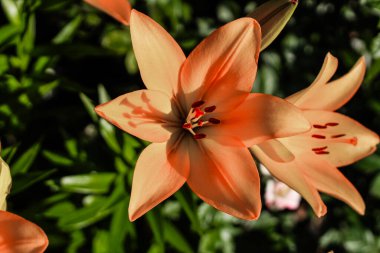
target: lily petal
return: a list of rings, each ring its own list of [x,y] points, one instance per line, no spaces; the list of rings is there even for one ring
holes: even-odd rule
[[[215,31],[198,45],[192,52],[185,62],[181,71],[181,87],[186,95],[187,109],[189,109],[191,104],[196,101],[202,100],[222,106],[224,101],[236,92],[243,92],[247,93],[251,91],[257,69],[257,63],[260,50],[261,34],[261,30],[259,25],[253,18],[240,18],[221,27]],[[222,107],[217,107],[220,111]]]
[[[199,141],[190,139],[190,175],[187,182],[192,190],[202,199],[209,204],[222,211],[239,218],[248,220],[257,219],[261,211],[260,184],[258,173],[252,157],[247,149],[241,143],[241,147],[233,146],[224,146],[211,139],[206,138]]]
[[[186,58],[181,48],[166,30],[149,17],[135,10],[132,10],[130,28],[133,47],[136,58],[142,79],[146,87],[151,90],[159,90],[165,92],[167,95],[172,96],[177,93],[179,80],[179,74],[182,63],[184,62]]]
[[[6,210],[6,198],[10,191],[11,183],[12,181],[9,166],[4,162],[2,158],[0,158],[0,210]]]
[[[23,253],[27,252],[34,253],[40,253],[44,252],[48,245],[48,239],[46,235],[41,228],[29,221],[28,221],[21,217],[11,213],[3,211],[0,211],[0,252],[5,253]]]
[[[280,141],[286,146],[297,156],[306,150],[315,152],[319,157],[324,159],[339,167],[351,164],[371,154],[376,150],[376,146],[379,142],[379,136],[356,121],[339,113],[324,111],[308,110],[304,112],[305,117],[312,123],[313,129],[309,132],[299,135],[281,139]],[[318,148],[323,148],[323,152],[319,152]]]
[[[289,162],[295,159],[295,157],[281,142],[276,139],[271,139],[259,144],[258,145],[259,148],[267,155],[273,160],[277,162]]]
[[[365,205],[363,200],[359,193],[351,183],[344,176],[335,166],[323,159],[318,159],[315,154],[307,150],[302,156],[301,161],[305,165],[301,167],[304,174],[309,180],[317,189],[345,202],[360,214],[364,216]]]
[[[117,20],[123,24],[127,26],[129,25],[129,21],[131,13],[131,6],[128,0],[111,0],[113,1],[107,0],[84,0],[84,1],[98,9],[102,11],[103,11]]]
[[[97,106],[95,110],[99,115],[121,129],[144,140],[152,142],[163,142],[168,140],[175,129],[173,125],[177,119],[174,115],[173,108],[169,97],[160,91],[144,90],[138,90],[118,97],[106,103]]]
[[[189,157],[187,153],[187,146],[188,139],[185,138],[175,146],[172,145],[171,141],[164,143],[154,143],[148,146],[142,153],[137,161],[133,179],[131,197],[129,207],[129,218],[132,222],[141,216],[161,202],[169,197],[181,187],[185,182],[189,173]]]
[[[297,158],[290,162],[289,163],[277,162],[268,157],[258,146],[254,146],[250,148],[253,153],[260,161],[270,171],[271,175],[278,179],[280,181],[286,184],[293,189],[303,196],[313,209],[314,213],[319,217],[326,215],[327,209],[320,196],[317,190],[310,181],[304,174],[302,168],[303,164],[299,162]]]
[[[229,112],[211,115],[214,117],[221,120],[221,124],[211,127],[205,131],[207,135],[213,136],[213,138],[225,138],[225,136],[234,136],[242,140],[248,148],[269,139],[290,136],[308,131],[311,127],[309,122],[305,118],[300,110],[285,100],[270,95],[254,93],[256,94],[250,94],[244,102],[234,110]]]
[[[320,71],[318,75],[312,84],[308,87],[286,98],[286,100],[297,106],[299,106],[304,99],[305,94],[308,94],[313,87],[316,86],[318,87],[327,83],[332,77],[336,71],[338,65],[338,61],[336,57],[329,53],[325,56],[324,62]]]
[[[326,60],[320,74],[317,78],[316,81],[307,88],[285,99],[302,109],[319,110],[325,110],[334,111],[338,109],[349,101],[359,88],[363,80],[366,66],[364,57],[361,57],[348,73],[335,81],[327,82],[335,71],[337,63],[328,63],[336,60],[327,60]],[[331,58],[330,56],[326,56],[327,59]]]

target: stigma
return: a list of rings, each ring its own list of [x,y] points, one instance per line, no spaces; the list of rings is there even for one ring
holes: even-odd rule
[[[182,128],[190,132],[196,140],[203,139],[207,137],[206,134],[202,133],[196,133],[195,130],[197,130],[202,127],[209,125],[215,125],[220,124],[221,120],[212,117],[208,118],[207,117],[206,115],[215,111],[216,110],[216,106],[214,105],[205,107],[205,101],[200,100],[193,103],[191,107],[184,123],[183,122]]]

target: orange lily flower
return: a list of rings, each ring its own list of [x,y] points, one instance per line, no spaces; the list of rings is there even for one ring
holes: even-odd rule
[[[150,18],[136,10],[132,10],[130,24],[132,42],[142,79],[147,89],[135,91],[121,96],[107,103],[97,106],[95,110],[99,115],[126,132],[153,143],[144,149],[137,161],[133,179],[129,213],[130,220],[136,219],[173,194],[186,182],[199,197],[216,208],[234,216],[244,219],[256,219],[259,215],[261,208],[259,176],[248,147],[272,138],[294,135],[309,130],[311,125],[302,115],[301,111],[284,100],[268,95],[250,93],[256,74],[261,35],[258,23],[253,18],[242,18],[227,24],[214,32],[195,48],[187,59],[177,43],[162,27]]]
[[[129,22],[131,10],[131,6],[128,0],[84,0],[84,1],[98,9],[103,11],[117,20],[123,24],[127,26],[129,25]]]
[[[328,53],[321,70],[314,82],[307,88],[290,96],[286,100],[303,110],[304,116],[311,122],[313,127],[310,131],[295,136],[271,140],[250,148],[257,157],[266,167],[272,175],[298,192],[308,201],[317,216],[323,216],[327,210],[319,195],[318,191],[326,193],[345,202],[360,214],[364,215],[365,207],[363,199],[355,188],[336,167],[348,165],[371,154],[376,150],[376,146],[379,142],[379,136],[352,119],[334,111],[340,108],[355,94],[363,80],[365,72],[365,62],[363,57],[359,59],[355,66],[345,75],[335,81],[329,82],[336,70],[338,64],[337,59]]]
[[[28,252],[35,253],[42,253],[47,248],[48,242],[47,236],[45,234],[38,226],[14,214],[5,211],[6,207],[6,197],[9,193],[11,182],[11,177],[9,167],[0,157],[0,253],[24,253]]]
[[[0,252],[5,253],[41,253],[45,251],[48,245],[48,239],[46,235],[43,230],[33,223],[28,221],[21,217],[11,213],[0,210]]]

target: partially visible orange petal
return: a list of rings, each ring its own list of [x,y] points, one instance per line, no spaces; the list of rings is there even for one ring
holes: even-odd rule
[[[129,208],[129,218],[132,222],[141,216],[161,202],[169,197],[181,187],[185,182],[189,173],[189,157],[187,153],[188,143],[187,145],[188,139],[184,139],[176,145],[172,145],[172,141],[168,143],[154,143],[148,146],[141,154],[137,162],[133,177],[132,190]],[[180,140],[172,140],[176,141]]]
[[[250,94],[244,102],[234,110],[224,113],[216,113],[210,116],[221,120],[221,124],[210,127],[204,131],[208,135],[218,138],[224,138],[224,136],[234,136],[242,140],[248,148],[269,139],[290,136],[308,131],[310,128],[310,124],[303,115],[300,110],[285,100],[269,95],[254,93],[256,94]]]
[[[307,88],[287,98],[287,100],[302,109],[335,111],[349,101],[359,88],[363,80],[366,66],[364,57],[361,57],[347,74],[336,80],[329,82],[327,78],[319,79],[317,78],[315,82]],[[324,70],[325,72],[329,72],[326,77],[330,76],[331,71],[335,68],[335,64],[331,64],[330,71]]]
[[[187,182],[192,190],[202,199],[209,204],[222,211],[239,218],[248,220],[257,219],[261,210],[260,187],[260,182],[257,170],[252,157],[248,150],[241,145],[229,146],[223,146],[211,139],[206,138],[201,140],[196,140],[190,139],[190,145],[189,149],[190,155],[190,175]]]
[[[319,158],[308,150],[298,159],[303,162],[302,170],[304,174],[309,180],[317,189],[345,202],[361,215],[364,215],[365,205],[363,200],[359,193],[351,183],[344,176],[335,166],[323,159]]]
[[[218,105],[221,111],[226,99],[234,95],[234,92],[250,92],[255,78],[257,67],[257,62],[260,50],[261,34],[260,26],[253,18],[242,18],[231,22],[221,27],[215,31],[198,45],[192,52],[184,64],[181,73],[181,87],[186,95],[187,110],[192,103],[198,100],[202,100]]]
[[[379,136],[356,121],[339,113],[324,111],[308,110],[304,112],[305,117],[312,123],[313,127],[311,131],[303,134],[286,138],[282,138],[280,141],[286,146],[297,156],[306,150],[315,152],[317,159],[324,159],[339,167],[351,164],[371,154],[376,150],[376,146],[379,142]]]
[[[257,145],[268,157],[277,162],[289,162],[295,159],[295,157],[281,142],[276,139],[272,139],[261,143]]]
[[[103,11],[117,20],[123,24],[127,26],[129,25],[130,16],[131,14],[131,6],[128,0],[84,0],[84,1],[98,9],[102,11]]]
[[[186,58],[181,48],[166,30],[149,17],[135,10],[132,10],[130,28],[133,47],[142,79],[146,87],[151,90],[159,90],[165,92],[167,95],[172,96],[177,93],[179,82],[179,74],[182,63],[184,62]]]
[[[0,211],[0,253],[40,253],[44,252],[48,245],[48,239],[44,231],[35,224],[21,217],[11,213],[3,211]]]
[[[6,198],[10,191],[11,184],[12,182],[9,166],[5,163],[1,157],[0,158],[0,210],[6,210]]]
[[[320,196],[317,190],[309,179],[304,174],[302,168],[303,164],[299,162],[298,156],[293,161],[286,163],[273,161],[270,157],[268,157],[258,146],[254,146],[250,148],[253,153],[260,161],[268,169],[272,176],[276,177],[280,181],[286,184],[293,189],[303,196],[307,202],[311,205],[315,214],[319,217],[326,215],[327,209]]]
[[[332,77],[335,73],[338,65],[338,61],[336,57],[329,53],[325,56],[324,62],[320,71],[318,75],[312,84],[308,87],[286,98],[286,100],[297,106],[302,103],[302,102],[306,93],[307,95],[313,87],[319,87],[322,85],[326,84]]]
[[[163,142],[168,140],[175,129],[174,125],[176,124],[177,117],[175,117],[171,102],[168,96],[159,91],[145,90],[138,90],[118,97],[106,103],[97,106],[95,110],[99,115],[116,126],[125,131],[142,139],[152,142]]]

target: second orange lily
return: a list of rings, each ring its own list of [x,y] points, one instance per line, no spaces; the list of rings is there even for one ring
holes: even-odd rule
[[[352,119],[334,111],[340,108],[355,94],[363,80],[365,69],[365,62],[363,56],[357,63],[350,72],[335,81],[329,82],[330,78],[334,75],[338,64],[337,59],[328,53],[321,70],[314,82],[307,88],[285,99],[304,111],[303,115],[312,123],[312,130],[299,135],[267,141],[251,148],[253,152],[261,162],[265,165],[272,175],[298,192],[309,202],[317,216],[323,216],[327,210],[317,191],[324,192],[345,202],[360,214],[364,214],[365,206],[363,199],[355,188],[336,167],[348,165],[374,152],[379,141],[379,136]]]

